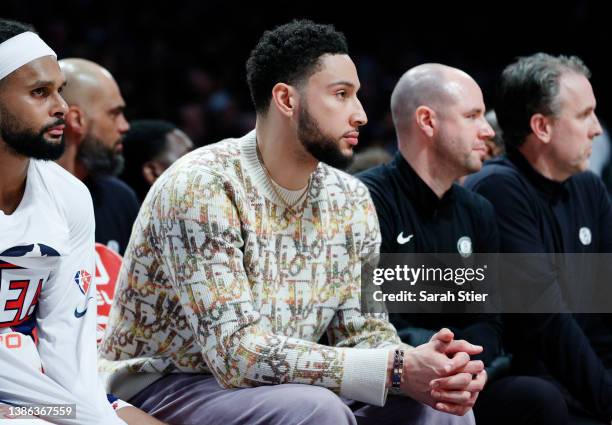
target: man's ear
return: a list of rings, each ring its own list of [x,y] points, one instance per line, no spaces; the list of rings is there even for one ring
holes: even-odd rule
[[[272,97],[271,104],[283,115],[287,117],[292,117],[295,112],[295,109],[299,102],[298,93],[295,87],[282,83],[277,83],[272,90]]]
[[[426,106],[419,106],[415,111],[414,115],[418,128],[429,137],[432,137],[438,126],[438,120],[436,114],[434,110]]]
[[[540,113],[537,113],[531,116],[530,123],[530,127],[534,135],[541,141],[546,144],[550,142],[552,137],[552,117],[544,115]]]
[[[65,120],[69,131],[74,133],[82,137],[87,131],[87,125],[84,113],[79,107],[75,106],[70,106],[65,116]],[[79,136],[79,141],[81,138]]]

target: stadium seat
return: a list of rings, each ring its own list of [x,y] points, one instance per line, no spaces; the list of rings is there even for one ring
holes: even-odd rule
[[[100,343],[106,327],[115,290],[116,282],[122,261],[122,257],[114,251],[102,244],[96,242],[95,246],[96,254],[96,262],[95,279],[97,295],[97,342]]]

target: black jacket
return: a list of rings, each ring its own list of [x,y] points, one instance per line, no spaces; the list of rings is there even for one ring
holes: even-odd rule
[[[522,253],[612,253],[612,209],[606,189],[600,179],[590,172],[578,173],[562,183],[552,181],[539,174],[518,151],[511,151],[507,155],[486,163],[481,171],[467,179],[466,186],[488,199],[495,209],[500,235],[501,252]],[[606,369],[612,367],[612,338],[609,315],[538,314],[504,316],[504,326],[508,331],[511,348],[515,355],[515,365],[520,373],[551,374],[568,388],[573,396],[580,400],[589,410],[605,419],[612,418],[612,380]],[[561,274],[544,261],[532,263],[521,273],[527,284],[545,287],[561,287],[565,284],[576,285],[594,277],[583,274],[599,272],[595,270],[577,270],[578,264],[564,264],[568,274]]]

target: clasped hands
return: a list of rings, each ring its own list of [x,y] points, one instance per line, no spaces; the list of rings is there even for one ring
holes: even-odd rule
[[[470,356],[476,355],[482,352],[483,347],[471,344],[463,340],[454,340],[454,334],[448,329],[444,328],[435,334],[428,343],[412,348],[405,349],[403,368],[403,374],[400,389],[404,394],[437,410],[456,415],[463,416],[473,407],[480,392],[484,388],[487,378],[483,362],[479,360],[470,360]],[[393,358],[393,352],[390,352],[389,364],[392,370]]]

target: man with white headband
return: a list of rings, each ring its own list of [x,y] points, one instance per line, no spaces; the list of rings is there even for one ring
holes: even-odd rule
[[[124,424],[112,408],[97,375],[95,331],[96,319],[94,252],[94,219],[91,197],[84,185],[54,162],[63,152],[64,117],[68,108],[61,94],[65,81],[54,53],[28,25],[0,19],[0,363],[0,404],[5,412],[18,413],[17,407],[32,406],[29,413],[59,424]],[[145,415],[131,407],[127,416]],[[50,404],[58,405],[56,409],[42,408]],[[38,346],[34,346],[33,337],[38,336]]]

